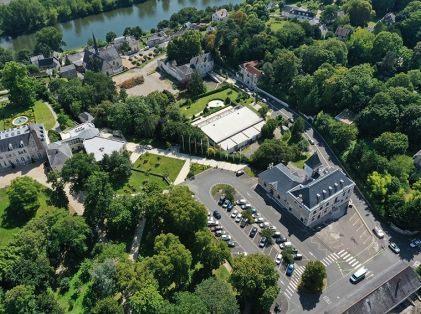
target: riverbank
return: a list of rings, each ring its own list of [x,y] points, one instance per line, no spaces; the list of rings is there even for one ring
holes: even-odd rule
[[[118,36],[122,35],[125,28],[138,26],[143,30],[149,30],[156,27],[159,22],[165,19],[169,19],[171,15],[186,7],[193,7],[199,10],[207,8],[232,4],[233,5],[241,3],[243,0],[164,0],[158,1],[152,0],[148,0],[139,4],[77,19],[64,23],[57,24],[56,26],[63,34],[63,40],[66,44],[64,49],[69,50],[85,46],[94,33],[97,39],[105,39],[106,33],[110,31],[115,32]],[[35,38],[35,34],[27,34],[12,38],[0,38],[0,46],[17,51],[24,49],[33,50],[36,42]]]

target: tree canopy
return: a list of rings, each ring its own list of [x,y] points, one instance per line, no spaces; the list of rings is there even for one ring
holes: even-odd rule
[[[185,64],[189,62],[191,58],[199,55],[201,51],[201,34],[197,31],[189,30],[182,35],[177,37],[173,40],[169,42],[167,49],[167,56],[169,60],[175,60],[179,66],[180,65]]]

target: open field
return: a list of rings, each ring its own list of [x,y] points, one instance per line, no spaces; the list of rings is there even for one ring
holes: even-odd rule
[[[53,128],[56,122],[54,117],[52,113],[48,107],[45,103],[41,101],[36,101],[33,107],[28,107],[16,106],[9,104],[0,104],[0,130],[16,127],[12,123],[13,119],[19,116],[24,116],[28,117],[29,121],[27,122],[33,122],[40,123],[44,124],[45,128],[48,130]]]

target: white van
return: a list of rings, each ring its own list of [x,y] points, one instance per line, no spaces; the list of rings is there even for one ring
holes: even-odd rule
[[[350,281],[355,284],[364,279],[367,272],[367,269],[363,267],[362,267],[352,274],[350,278]]]
[[[292,243],[288,241],[287,242],[281,243],[279,245],[280,248],[283,249],[287,247],[292,247]]]

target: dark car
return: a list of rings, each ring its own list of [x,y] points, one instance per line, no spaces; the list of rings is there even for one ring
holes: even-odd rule
[[[219,205],[223,205],[226,199],[226,198],[225,194],[222,194],[219,199],[218,204]]]
[[[221,219],[221,213],[220,215],[219,211],[215,210],[213,213],[213,216],[217,219]]]
[[[288,264],[287,268],[286,273],[287,276],[291,276],[293,274],[294,268],[294,264]]]
[[[257,233],[258,230],[257,227],[253,227],[250,232],[249,235],[251,238],[254,238]]]
[[[228,203],[230,204],[227,206],[227,211],[229,212],[233,209],[234,205],[232,203]]]
[[[235,171],[237,172],[235,173],[237,177],[243,175],[244,173],[244,171],[242,170],[237,170],[239,171]]]
[[[265,237],[263,237],[260,239],[259,246],[259,247],[264,248],[266,245],[268,241],[269,240]]]
[[[293,247],[292,250],[293,255],[294,254],[298,254],[298,250],[297,249]]]
[[[287,241],[287,238],[282,235],[280,237],[276,238],[275,242],[278,244],[283,243]]]
[[[231,240],[229,241],[228,241],[227,245],[228,243],[228,247],[235,247],[235,242]]]
[[[240,227],[243,228],[247,225],[248,221],[248,219],[247,218],[243,218],[240,224]]]
[[[226,199],[223,204],[222,206],[223,208],[227,208],[230,203],[231,205],[231,202],[227,199]]]

